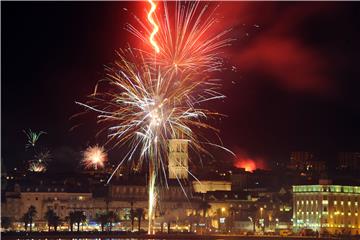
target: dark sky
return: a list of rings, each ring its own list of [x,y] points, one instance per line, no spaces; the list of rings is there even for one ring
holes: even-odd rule
[[[360,5],[355,2],[340,3],[312,2],[295,3],[257,2],[225,2],[218,8],[218,15],[224,17],[216,28],[234,28],[229,37],[237,38],[232,47],[223,51],[229,68],[236,67],[236,71],[223,71],[224,89],[227,99],[210,107],[229,115],[219,125],[225,146],[234,151],[267,161],[285,159],[290,150],[309,150],[321,152],[327,156],[343,150],[360,150],[360,108],[359,81]],[[92,91],[95,84],[103,75],[103,66],[115,58],[115,50],[137,40],[124,30],[125,23],[133,21],[130,12],[144,18],[145,2],[2,2],[2,132],[2,157],[6,165],[16,165],[30,157],[24,147],[26,139],[22,129],[44,130],[48,133],[38,143],[65,157],[58,157],[55,161],[60,161],[83,149],[86,145],[104,141],[93,137],[98,130],[94,115],[89,115],[80,121],[84,124],[73,131],[68,130],[79,122],[69,119],[72,115],[83,110],[73,102],[82,99]]]

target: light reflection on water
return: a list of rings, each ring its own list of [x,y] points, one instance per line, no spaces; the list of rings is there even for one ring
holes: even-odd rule
[[[15,240],[169,240],[169,238],[163,239],[165,238],[106,238],[108,237],[100,238],[73,238],[69,237],[57,238],[38,238],[34,237],[36,238],[19,238]],[[193,238],[185,239],[187,238],[185,238],[176,238],[176,240],[189,240]],[[219,238],[211,238],[211,240],[223,240],[225,239]],[[195,238],[198,240],[204,240],[201,238]],[[203,238],[206,239],[210,239],[208,238]],[[242,238],[245,240],[247,239]]]

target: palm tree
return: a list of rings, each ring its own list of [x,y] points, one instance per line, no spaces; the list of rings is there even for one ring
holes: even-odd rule
[[[2,217],[1,218],[1,227],[5,229],[6,230],[10,228],[12,223],[11,220],[11,218],[9,217],[4,216]]]
[[[198,214],[192,214],[187,217],[187,221],[188,221],[190,226],[189,229],[190,232],[193,232],[193,227],[194,223],[198,223],[199,222],[199,218]]]
[[[55,215],[55,217],[54,215],[51,221],[52,226],[54,227],[54,228],[55,233],[57,231],[57,227],[60,225],[61,221],[59,216]]]
[[[134,201],[132,198],[130,202],[131,207],[130,211],[131,227],[131,231],[133,231],[134,226],[135,212],[133,208]]]
[[[134,220],[136,216],[136,213],[134,209],[132,207],[130,210],[131,227],[131,231],[133,231],[134,225]]]
[[[238,209],[239,208],[234,207],[230,207],[229,210],[230,216],[229,216],[230,218],[227,225],[227,228],[229,228],[228,230],[232,231],[234,227],[234,224],[236,216]]]
[[[75,211],[73,212],[74,216],[74,221],[77,225],[77,230],[79,233],[80,229],[80,223],[82,223],[86,221],[86,216],[85,216],[83,211]]]
[[[211,208],[211,206],[207,201],[203,200],[199,205],[199,210],[202,211],[204,219],[206,216],[207,211]]]
[[[104,213],[99,213],[101,214],[96,214],[95,221],[101,225],[101,231],[105,231],[104,230],[105,225],[108,223],[108,215]]]
[[[25,231],[27,231],[28,226],[29,222],[30,222],[28,213],[27,212],[25,213],[24,214],[21,218],[21,220],[24,224]]]
[[[250,216],[249,215],[249,219],[252,223],[253,227],[253,231],[255,234],[256,228],[256,224],[258,220],[258,207],[254,205],[251,205],[247,210]]]
[[[73,232],[73,226],[75,222],[75,217],[74,212],[70,212],[69,215],[64,219],[69,222],[69,224],[71,232]]]
[[[110,226],[109,227],[110,229],[108,230],[112,231],[112,227],[113,223],[116,223],[120,221],[118,220],[120,220],[118,215],[114,212],[113,211],[109,211],[107,214],[107,218]]]
[[[37,213],[35,206],[31,205],[28,209],[27,213],[29,222],[28,222],[30,225],[30,232],[32,231],[32,227],[33,221]]]
[[[48,209],[48,210],[45,214],[45,219],[47,220],[48,224],[48,230],[49,232],[52,225],[53,227],[55,232],[56,230],[57,232],[57,228],[61,221],[60,222],[60,218],[52,209]]]
[[[137,208],[136,211],[136,216],[138,220],[138,232],[140,232],[141,228],[141,221],[144,216],[144,209],[142,208]]]
[[[165,211],[161,210],[160,209],[159,216],[157,219],[158,222],[159,220],[161,224],[160,228],[161,228],[160,230],[162,234],[164,230],[165,215]]]
[[[56,217],[56,213],[53,210],[49,208],[46,212],[44,217],[45,217],[46,220],[48,224],[48,230],[50,233],[50,229],[52,225],[52,221],[54,217],[55,215]]]

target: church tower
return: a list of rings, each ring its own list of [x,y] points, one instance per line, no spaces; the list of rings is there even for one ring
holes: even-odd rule
[[[188,140],[186,139],[171,139],[169,140],[168,141],[168,165],[169,179],[187,179],[188,177],[188,169],[189,171],[188,162],[189,157],[188,154]]]

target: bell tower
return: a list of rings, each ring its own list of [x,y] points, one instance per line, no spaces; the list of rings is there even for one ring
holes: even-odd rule
[[[169,179],[187,179],[188,177],[188,169],[189,171],[188,162],[189,157],[188,154],[188,140],[186,139],[171,139],[169,140],[168,141],[168,165]]]

